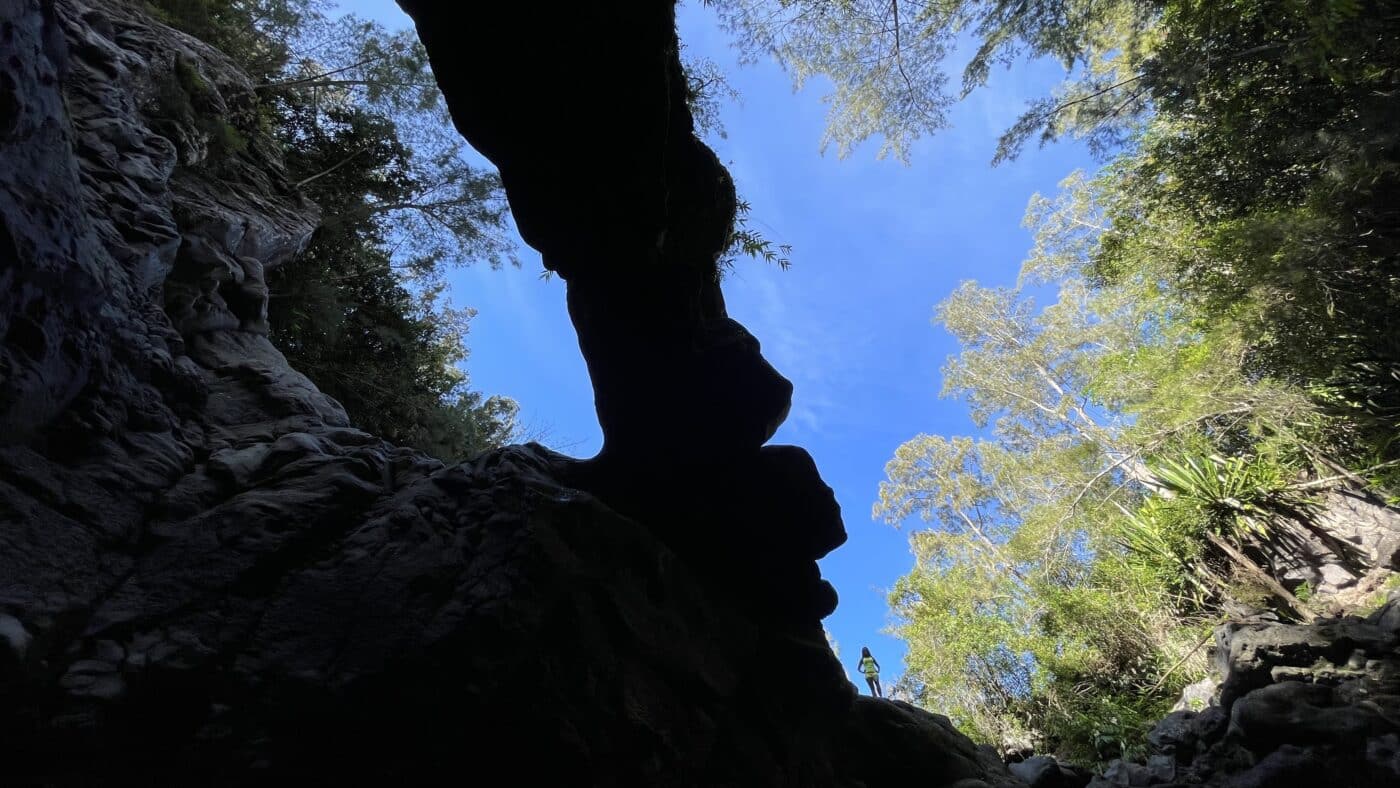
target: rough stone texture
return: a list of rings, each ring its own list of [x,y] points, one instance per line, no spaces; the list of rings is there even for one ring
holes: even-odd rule
[[[1220,690],[1222,704],[1229,706],[1238,698],[1255,689],[1280,681],[1295,679],[1337,681],[1362,678],[1377,689],[1400,690],[1400,685],[1390,687],[1400,676],[1395,675],[1396,665],[1390,663],[1400,642],[1400,631],[1369,620],[1349,617],[1310,624],[1244,623],[1223,625],[1216,630],[1216,672],[1224,677]]]
[[[132,571],[98,602],[63,649],[17,655],[26,692],[5,736],[33,759],[32,770],[59,781],[100,773],[160,779],[200,777],[238,782],[266,774],[280,779],[424,780],[465,759],[485,770],[508,765],[520,784],[656,785],[837,784],[827,723],[851,704],[850,688],[818,676],[797,676],[805,695],[777,696],[751,664],[825,665],[828,678],[840,674],[832,656],[797,640],[776,638],[759,625],[709,601],[689,571],[642,526],[556,480],[572,461],[535,447],[509,449],[448,470],[394,462],[405,458],[367,435],[343,454],[304,433],[288,435],[239,462],[246,475],[190,479],[192,486],[222,483],[232,496],[215,508],[155,526]],[[943,730],[962,750],[930,751],[958,777],[982,775],[965,738]],[[53,638],[42,620],[29,619],[25,629]],[[153,760],[152,737],[171,755]]]
[[[533,163],[499,152],[482,120],[473,141],[500,157],[523,231],[569,281],[570,305],[593,376],[610,448],[600,460],[579,463],[534,446],[505,449],[452,468],[348,427],[343,409],[288,366],[265,336],[265,272],[295,256],[317,224],[316,210],[287,185],[273,147],[254,134],[244,152],[219,151],[199,125],[164,110],[161,94],[187,68],[210,88],[204,99],[229,119],[250,111],[248,81],[222,55],[115,0],[0,0],[0,420],[0,766],[5,784],[416,783],[454,772],[491,785],[1012,785],[1001,765],[939,718],[905,705],[858,699],[822,638],[818,619],[836,603],[814,562],[844,539],[838,506],[804,451],[761,446],[784,415],[789,387],[762,359],[753,338],[727,318],[710,270],[733,198],[726,174],[688,133],[669,7],[532,14],[529,48],[502,34],[482,50],[536,59],[568,35],[579,39],[555,55],[568,64],[584,41],[609,74],[574,76],[608,88],[580,114],[550,86],[522,86],[539,67],[489,79],[499,95],[455,96],[453,110],[495,115],[509,97],[574,144],[530,136],[542,155]],[[618,116],[628,133],[577,120]],[[642,32],[604,37],[599,22]]]
[[[1092,774],[1084,769],[1058,762],[1053,756],[1043,755],[1034,755],[1024,760],[1008,765],[1008,770],[1030,788],[1081,788],[1091,780]]]
[[[843,778],[857,784],[876,786],[948,785],[969,788],[989,782],[1008,788],[1019,785],[1005,770],[992,748],[976,746],[954,728],[946,717],[929,713],[902,701],[889,701],[861,696],[856,699],[847,721],[847,729],[842,735],[843,745],[851,751],[838,773]]]
[[[1178,701],[1172,708],[1171,712],[1186,711],[1200,711],[1213,703],[1217,697],[1220,682],[1213,676],[1207,676],[1184,687]]]
[[[1090,784],[1097,788],[1119,786],[1199,785],[1249,787],[1306,785],[1321,782],[1333,787],[1400,785],[1400,626],[1400,595],[1368,616],[1325,619],[1311,624],[1249,623],[1225,625],[1217,629],[1215,667],[1220,680],[1220,704],[1197,710],[1175,710],[1148,734],[1151,755],[1143,763],[1115,762]]]
[[[1335,598],[1364,585],[1374,575],[1388,576],[1391,571],[1400,571],[1400,511],[1367,494],[1353,490],[1339,489],[1327,491],[1317,496],[1317,502],[1306,509],[1303,516],[1279,530],[1260,552],[1264,563],[1285,586],[1295,589],[1306,583],[1314,597]],[[1338,599],[1338,607],[1345,610],[1345,599]]]
[[[570,308],[591,372],[608,446],[600,459],[579,462],[535,446],[510,448],[452,468],[349,427],[343,409],[291,368],[265,337],[265,272],[297,254],[317,224],[317,210],[287,184],[271,142],[252,134],[246,151],[221,153],[198,124],[166,112],[160,96],[182,69],[194,69],[217,112],[236,120],[250,112],[249,83],[224,56],[114,0],[0,0],[0,362],[0,734],[5,784],[424,782],[456,767],[487,783],[621,785],[1015,786],[1019,781],[941,718],[902,703],[858,698],[825,644],[818,621],[836,602],[814,563],[844,539],[838,505],[802,449],[762,445],[785,415],[790,387],[759,355],[757,342],[726,316],[712,265],[733,210],[728,174],[689,133],[668,4],[623,11],[580,6],[529,28],[531,47],[502,34],[472,53],[449,51],[427,36],[462,130],[501,165],[523,233],[568,282]],[[1253,623],[1222,628],[1217,648],[1221,704],[1174,712],[1152,733],[1146,762],[1114,764],[1095,785],[1381,785],[1400,781],[1400,602],[1370,616],[1301,626]],[[1305,564],[1338,590],[1363,590],[1396,557],[1390,510],[1348,500],[1328,506],[1322,557]],[[584,96],[566,84],[519,88],[534,66],[509,79],[473,72],[480,62],[514,63],[523,52],[551,52],[604,94]],[[1085,773],[1039,756],[1015,765],[1016,776],[1035,786],[1082,785]],[[518,31],[524,9],[479,10],[480,23]],[[576,129],[562,143],[560,118],[601,118]]]

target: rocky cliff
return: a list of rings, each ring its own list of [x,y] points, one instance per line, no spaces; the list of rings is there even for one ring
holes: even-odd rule
[[[317,209],[286,182],[273,141],[253,133],[234,150],[181,106],[193,89],[206,110],[251,129],[252,85],[223,55],[119,0],[0,0],[0,730],[0,777],[6,785],[432,782],[586,785],[1014,786],[1017,780],[941,718],[900,703],[858,698],[826,646],[818,621],[836,604],[814,561],[845,539],[838,507],[801,449],[764,445],[785,415],[791,386],[762,359],[757,341],[727,316],[713,264],[734,212],[729,176],[690,131],[669,3],[627,9],[574,5],[544,19],[528,7],[462,11],[459,4],[410,2],[462,132],[499,165],[524,236],[569,284],[569,307],[592,377],[607,446],[600,457],[580,462],[535,446],[513,447],[451,467],[351,428],[341,407],[291,368],[265,337],[266,272],[293,259],[318,224]],[[1099,779],[1113,785],[1287,785],[1296,774],[1341,786],[1400,780],[1400,620],[1393,605],[1365,619],[1325,619],[1312,626],[1255,623],[1223,629],[1216,653],[1226,682],[1214,705],[1173,714],[1155,734],[1152,759],[1117,765]],[[1350,519],[1369,565],[1394,552],[1393,528]],[[1015,767],[1035,785],[1083,783],[1087,775],[1040,760]],[[1341,589],[1353,583],[1326,558],[1299,563],[1296,580]],[[453,48],[451,32],[466,23],[496,30],[478,48]]]
[[[533,22],[534,57],[575,57],[580,36],[598,50],[587,83],[606,86],[585,116],[567,86],[540,79],[502,17],[496,52],[511,72],[488,91],[454,65],[453,107],[472,141],[500,163],[523,234],[569,282],[569,305],[594,382],[608,446],[594,461],[574,461],[535,446],[509,448],[452,468],[349,427],[343,410],[289,366],[265,336],[266,273],[300,251],[318,223],[317,210],[286,183],[274,143],[254,132],[236,149],[219,143],[219,130],[182,111],[181,95],[234,122],[253,112],[251,84],[223,55],[119,0],[0,0],[0,564],[0,762],[6,784],[212,784],[285,779],[351,783],[471,778],[484,784],[635,785],[983,785],[1009,781],[999,764],[937,717],[901,704],[858,699],[826,645],[818,621],[836,604],[814,561],[845,539],[834,498],[800,448],[762,446],[785,415],[791,387],[761,357],[757,341],[725,315],[713,264],[734,210],[728,175],[690,133],[669,3],[638,12],[561,11],[551,26]],[[580,117],[614,118],[594,129]],[[515,129],[494,121],[516,112]]]

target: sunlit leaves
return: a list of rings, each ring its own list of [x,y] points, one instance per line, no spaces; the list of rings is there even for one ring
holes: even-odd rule
[[[958,341],[960,351],[944,367],[944,395],[963,399],[985,438],[921,435],[900,447],[888,465],[874,514],[896,523],[918,518],[928,524],[910,537],[917,564],[891,597],[898,632],[910,641],[907,682],[922,702],[956,717],[986,738],[1026,734],[1048,746],[1089,758],[1109,757],[1139,740],[1136,728],[1113,721],[1144,719],[1160,710],[1181,672],[1170,681],[1159,671],[1189,653],[1195,624],[1178,620],[1181,575],[1190,571],[1175,541],[1145,561],[1125,542],[1123,520],[1163,487],[1152,471],[1202,429],[1269,412],[1267,388],[1243,379],[1228,334],[1216,340],[1198,324],[1194,308],[1175,299],[1167,281],[1169,251],[1152,243],[1175,244],[1181,236],[1170,225],[1152,242],[1118,243],[1121,274],[1110,287],[1086,279],[1111,232],[1110,209],[1126,197],[1111,179],[1090,180],[1075,174],[1054,199],[1033,198],[1027,217],[1036,241],[1016,288],[989,288],[967,281],[937,308],[937,319]]]
[[[1135,71],[1152,46],[1148,23],[1156,15],[1152,5],[1125,0],[1100,0],[904,2],[897,0],[714,0],[722,19],[750,60],[773,56],[790,72],[796,89],[816,78],[829,79],[827,128],[821,146],[835,145],[841,157],[871,137],[880,139],[879,156],[892,155],[907,162],[914,141],[947,126],[950,105],[990,80],[993,68],[1039,57],[1057,59],[1067,71],[1066,83],[1056,95],[1033,103],[1019,122],[1000,140],[996,160],[1012,158],[1028,138],[1039,132],[1047,140],[1067,133],[1089,136],[1092,143],[1106,149],[1148,104]],[[954,88],[947,62],[966,55],[966,63]]]

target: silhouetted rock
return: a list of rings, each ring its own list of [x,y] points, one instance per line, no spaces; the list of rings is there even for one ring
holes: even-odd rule
[[[605,444],[594,468],[578,481],[619,510],[664,526],[666,541],[702,575],[713,574],[723,587],[739,586],[776,626],[799,626],[804,637],[816,637],[815,621],[833,610],[837,599],[813,562],[845,540],[838,509],[810,459],[799,449],[760,449],[787,416],[793,387],[762,357],[758,340],[726,314],[717,264],[733,229],[736,202],[731,178],[714,154],[694,134],[672,3],[570,4],[543,14],[528,5],[502,3],[471,6],[404,0],[399,4],[414,18],[459,131],[498,167],[523,237],[567,283],[569,311],[592,382]],[[463,47],[457,32],[465,24],[496,32]]]
[[[117,0],[0,0],[0,521],[0,736],[4,784],[414,783],[440,780],[531,785],[1005,785],[1010,776],[941,718],[892,702],[858,700],[819,630],[836,599],[814,562],[845,539],[836,500],[803,450],[762,446],[785,416],[791,387],[760,356],[756,340],[725,315],[713,263],[733,216],[733,187],[712,154],[690,135],[669,4],[471,10],[481,34],[444,80],[458,121],[501,166],[523,234],[569,282],[569,304],[593,378],[608,444],[602,458],[581,463],[536,446],[512,447],[451,467],[351,428],[341,407],[290,367],[265,336],[266,272],[294,258],[318,223],[317,211],[286,181],[273,141],[252,133],[244,150],[222,152],[202,126],[161,106],[161,89],[192,71],[218,114],[237,119],[252,109],[250,82],[221,54]]]
[[[843,743],[852,753],[842,775],[853,784],[874,786],[943,785],[971,788],[987,784],[1012,788],[1020,783],[1005,772],[996,753],[991,747],[975,745],[953,727],[947,717],[930,713],[904,702],[862,697],[857,698],[851,711]]]
[[[670,2],[562,5],[543,14],[531,6],[504,3],[464,5],[406,0],[400,3],[415,20],[456,123],[466,139],[499,167],[522,238],[542,253],[545,266],[567,280],[569,309],[593,383],[606,457],[639,467],[678,463],[695,472],[756,449],[774,434],[790,407],[791,386],[760,355],[758,342],[725,312],[716,263],[732,229],[736,204],[732,180],[716,157],[694,134]],[[688,451],[668,457],[654,450],[658,430]],[[459,33],[464,25],[494,31],[463,47]]]

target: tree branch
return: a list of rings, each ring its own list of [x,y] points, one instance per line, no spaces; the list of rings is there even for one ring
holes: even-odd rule
[[[345,166],[361,154],[365,152],[363,148],[352,153],[341,161],[322,171],[301,180],[295,183],[294,187],[299,189],[312,182],[330,174]]]
[[[325,78],[361,67],[382,59],[386,55],[379,55],[336,69],[313,75],[308,77],[255,86],[254,90],[274,89],[286,87],[291,87],[304,84],[314,83]]]

